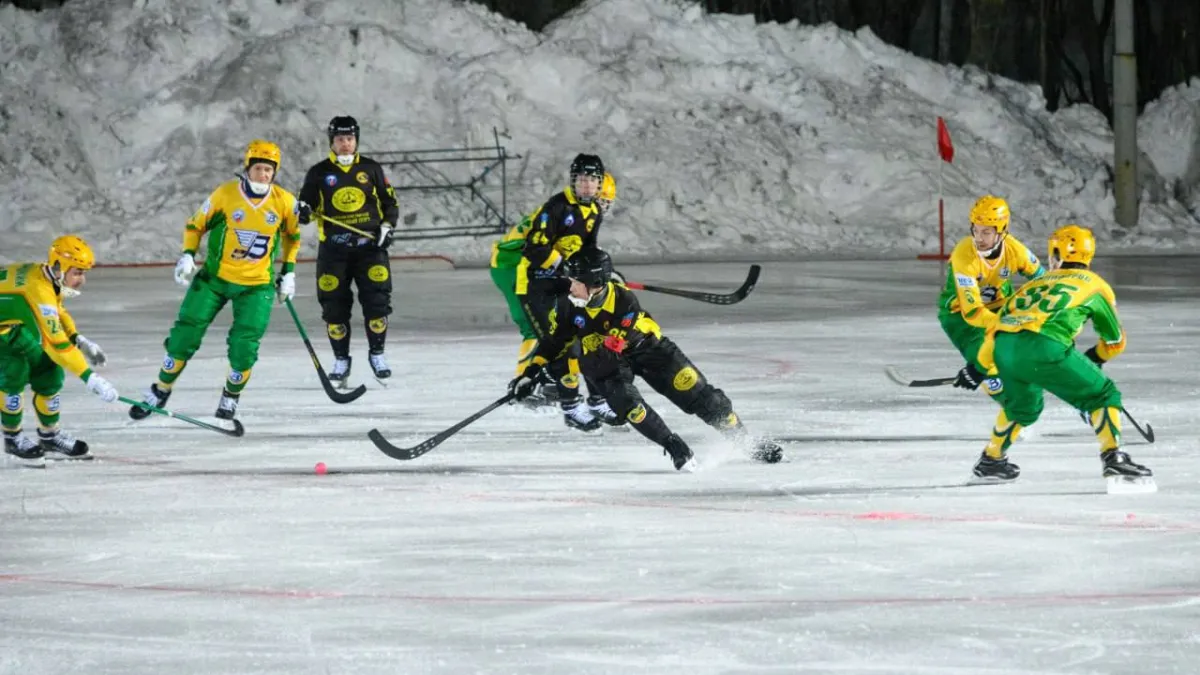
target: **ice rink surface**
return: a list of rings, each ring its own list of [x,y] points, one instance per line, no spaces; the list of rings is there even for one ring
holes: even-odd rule
[[[397,463],[374,450],[365,433],[375,426],[396,444],[412,445],[503,395],[519,341],[485,269],[397,274],[390,349],[394,384],[341,407],[326,399],[286,309],[277,309],[239,413],[248,433],[233,440],[158,416],[135,424],[69,379],[63,396],[64,426],[90,441],[98,460],[0,472],[0,673],[174,674],[209,673],[817,673],[974,674],[1195,673],[1200,667],[1200,514],[1196,347],[1200,333],[1196,259],[1099,260],[1117,292],[1130,349],[1109,367],[1131,412],[1158,432],[1152,446],[1126,426],[1126,449],[1157,472],[1157,495],[1107,496],[1092,433],[1065,404],[1049,399],[1042,421],[1011,452],[1024,474],[1014,485],[964,486],[997,410],[981,391],[901,389],[883,376],[885,363],[916,377],[950,376],[962,365],[935,321],[935,298],[943,279],[936,262],[766,263],[758,289],[742,304],[724,308],[645,292],[639,298],[712,381],[728,393],[751,430],[784,440],[787,463],[760,466],[651,392],[647,397],[698,454],[699,472],[676,473],[661,452],[633,431],[569,431],[556,413],[501,408],[419,460]],[[181,295],[168,269],[96,270],[82,297],[69,302],[82,332],[108,349],[108,376],[126,396],[138,397],[155,375]],[[225,313],[178,384],[170,408],[209,420],[225,377]],[[627,267],[629,280],[726,292],[741,283],[746,264]],[[297,305],[324,361],[331,361],[307,266]],[[356,308],[354,381],[368,379],[363,328]]]

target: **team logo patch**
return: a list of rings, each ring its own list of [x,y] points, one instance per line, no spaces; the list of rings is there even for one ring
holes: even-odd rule
[[[232,214],[232,220],[236,223],[242,222],[245,218],[245,212],[241,209],[236,209]]]
[[[324,182],[327,186],[332,187],[337,184],[337,176],[331,174],[324,177]]]
[[[355,179],[358,183],[366,185],[369,181],[369,177],[366,172],[360,171],[355,174]]]
[[[335,275],[325,274],[319,277],[318,282],[318,287],[321,291],[330,292],[336,289],[339,284],[339,280]]]
[[[699,380],[699,374],[695,369],[689,366],[682,369],[675,374],[671,385],[678,391],[688,391],[695,387]]]
[[[10,413],[16,413],[21,411],[22,407],[22,398],[20,394],[10,394],[5,397],[4,410]]]
[[[562,385],[570,389],[578,389],[579,385],[579,379],[577,375],[569,373],[561,377],[560,381]]]
[[[60,396],[57,394],[45,401],[44,405],[45,411],[51,414],[57,413],[60,411],[61,401]]]
[[[644,405],[639,403],[636,407],[631,410],[627,415],[627,419],[634,424],[639,424],[646,418],[647,411]]]
[[[585,324],[585,318],[581,315],[575,316],[573,321],[576,327],[583,328]]]
[[[385,317],[368,320],[368,327],[370,331],[377,334],[382,333],[387,329],[387,318]]]
[[[999,292],[997,288],[989,286],[981,289],[980,294],[983,302],[986,304],[993,302],[998,296]]]
[[[39,304],[38,306],[41,316],[48,318],[57,318],[59,314],[56,306],[48,304]]]
[[[275,225],[278,221],[278,215],[272,211],[268,211],[266,215],[266,222],[270,225]]]
[[[242,382],[245,378],[245,374],[241,371],[235,370],[231,370],[228,376],[228,381],[234,384],[238,384]]]
[[[362,208],[366,201],[365,193],[357,187],[351,187],[340,188],[334,192],[330,200],[332,205],[341,212],[353,212]]]
[[[348,330],[348,326],[345,324],[328,324],[327,331],[329,337],[335,340],[339,340],[346,337]]]
[[[621,322],[621,326],[627,328],[632,326],[635,315],[633,312],[627,314],[622,318]]]
[[[573,214],[568,214],[564,222],[564,226],[569,227],[575,222]]]
[[[378,283],[381,282],[387,281],[389,277],[389,272],[387,267],[383,265],[374,265],[368,269],[367,275],[370,280]]]
[[[1009,267],[1002,267],[999,274],[1002,279],[1008,279],[1011,273]]]
[[[962,274],[956,274],[955,277],[957,285],[961,287],[972,287],[976,285],[976,282],[974,278],[970,276]]]
[[[1003,391],[1003,383],[1001,379],[997,378],[988,378],[984,381],[989,394],[995,395]]]
[[[175,369],[176,362],[173,358],[169,356],[165,356],[162,365],[162,369],[167,371],[171,371]]]

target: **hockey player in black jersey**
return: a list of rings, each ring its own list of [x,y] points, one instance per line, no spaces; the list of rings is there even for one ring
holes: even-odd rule
[[[375,377],[383,381],[391,375],[384,353],[391,303],[392,281],[388,250],[399,213],[395,193],[379,163],[358,153],[359,124],[353,117],[339,116],[330,121],[327,131],[330,144],[330,156],[308,169],[300,194],[300,223],[307,223],[314,212],[373,235],[368,238],[318,218],[317,294],[335,359],[329,379],[344,386],[351,367],[350,344],[350,321],[354,298],[351,282],[357,287],[367,337],[369,362]]]
[[[553,196],[531,216],[531,227],[526,237],[516,275],[516,293],[539,341],[547,339],[553,329],[551,314],[558,303],[566,298],[571,284],[564,274],[564,263],[579,251],[595,248],[602,217],[599,200],[605,168],[600,156],[579,153],[570,166],[570,186]],[[580,379],[574,365],[576,354],[573,350],[548,364],[544,371],[554,386],[567,426],[587,431],[595,430],[605,421],[613,423],[619,420],[601,397],[591,396],[586,405],[579,393]]]
[[[725,393],[712,385],[674,342],[664,336],[658,323],[642,309],[632,291],[612,280],[612,261],[606,252],[593,248],[580,251],[565,263],[570,285],[569,299],[555,307],[550,321],[555,330],[540,342],[529,366],[509,384],[509,390],[519,399],[529,395],[541,376],[544,368],[576,343],[581,349],[580,368],[604,397],[611,409],[648,439],[662,446],[672,459],[676,469],[683,469],[694,455],[687,445],[644,400],[633,382],[636,375],[685,412],[694,415],[733,439],[748,439],[749,435]],[[781,446],[766,439],[754,442],[753,456],[758,462],[775,463],[783,459]]]

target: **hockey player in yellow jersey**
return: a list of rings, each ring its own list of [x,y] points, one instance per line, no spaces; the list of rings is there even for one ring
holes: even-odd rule
[[[6,453],[30,464],[40,464],[46,452],[57,458],[89,458],[88,445],[59,429],[60,404],[59,395],[66,370],[84,381],[88,390],[106,402],[114,402],[119,394],[110,383],[91,369],[106,364],[106,355],[96,343],[79,334],[74,321],[62,303],[63,298],[78,296],[95,261],[94,253],[85,241],[76,236],[66,235],[55,239],[49,250],[47,263],[18,264],[0,267],[0,391],[5,399],[1,415]],[[38,421],[38,443],[22,433],[24,391],[27,385],[33,390],[33,405]]]
[[[215,416],[233,420],[241,393],[247,384],[258,355],[259,345],[269,323],[274,291],[282,302],[295,294],[295,264],[301,240],[296,196],[273,183],[281,162],[281,151],[275,143],[254,139],[245,151],[242,176],[219,186],[187,222],[183,236],[183,251],[174,271],[177,283],[189,287],[165,344],[166,354],[156,382],[148,389],[144,402],[161,408],[168,400],[173,385],[199,347],[209,325],[227,303],[232,305],[233,319],[227,339],[230,369]],[[206,233],[208,237],[204,264],[198,269],[194,258]],[[149,416],[150,409],[134,405],[128,413],[136,420]],[[277,279],[273,264],[282,253],[282,271]]]
[[[951,253],[946,281],[939,299],[939,321],[947,337],[967,362],[959,372],[953,386],[974,390],[986,381],[986,392],[999,402],[1003,392],[1003,379],[985,377],[977,357],[985,336],[985,328],[995,319],[995,313],[1013,294],[1012,278],[1017,274],[1031,280],[1039,278],[1045,271],[1035,254],[1009,233],[1010,211],[1006,200],[992,195],[986,195],[975,202],[970,214],[971,236],[961,239]]]
[[[998,310],[979,352],[979,362],[989,373],[998,373],[1006,387],[1003,408],[996,419],[990,439],[973,471],[979,480],[1008,481],[1018,477],[1020,469],[1006,458],[1008,449],[1022,428],[1034,424],[1044,408],[1043,391],[1047,391],[1087,414],[1099,443],[1103,475],[1110,480],[1110,491],[1154,491],[1151,470],[1133,462],[1120,446],[1122,398],[1114,382],[1102,372],[1102,365],[1125,351],[1126,339],[1116,311],[1116,298],[1110,285],[1089,267],[1096,251],[1093,233],[1077,225],[1067,225],[1055,231],[1049,239],[1047,259],[1051,270],[1037,280],[1026,284]],[[1075,338],[1089,320],[1093,325],[1099,341],[1082,354],[1075,347]]]

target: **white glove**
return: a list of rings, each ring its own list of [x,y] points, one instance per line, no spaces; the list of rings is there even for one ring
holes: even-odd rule
[[[89,377],[86,383],[87,390],[94,394],[106,403],[113,403],[118,399],[119,395],[115,387],[104,378],[93,372]]]
[[[379,236],[376,243],[379,248],[386,249],[391,245],[392,239],[393,227],[386,222],[381,225]]]
[[[294,272],[289,272],[280,276],[277,283],[277,296],[280,303],[292,300],[294,297],[296,288],[295,283],[295,276]]]
[[[176,282],[180,285],[185,287],[189,286],[196,269],[194,258],[191,253],[184,253],[179,259],[175,267],[174,277]]]
[[[101,367],[105,366],[107,362],[106,355],[98,344],[81,335],[77,335],[75,343],[77,347],[84,355],[89,364],[94,367]]]

